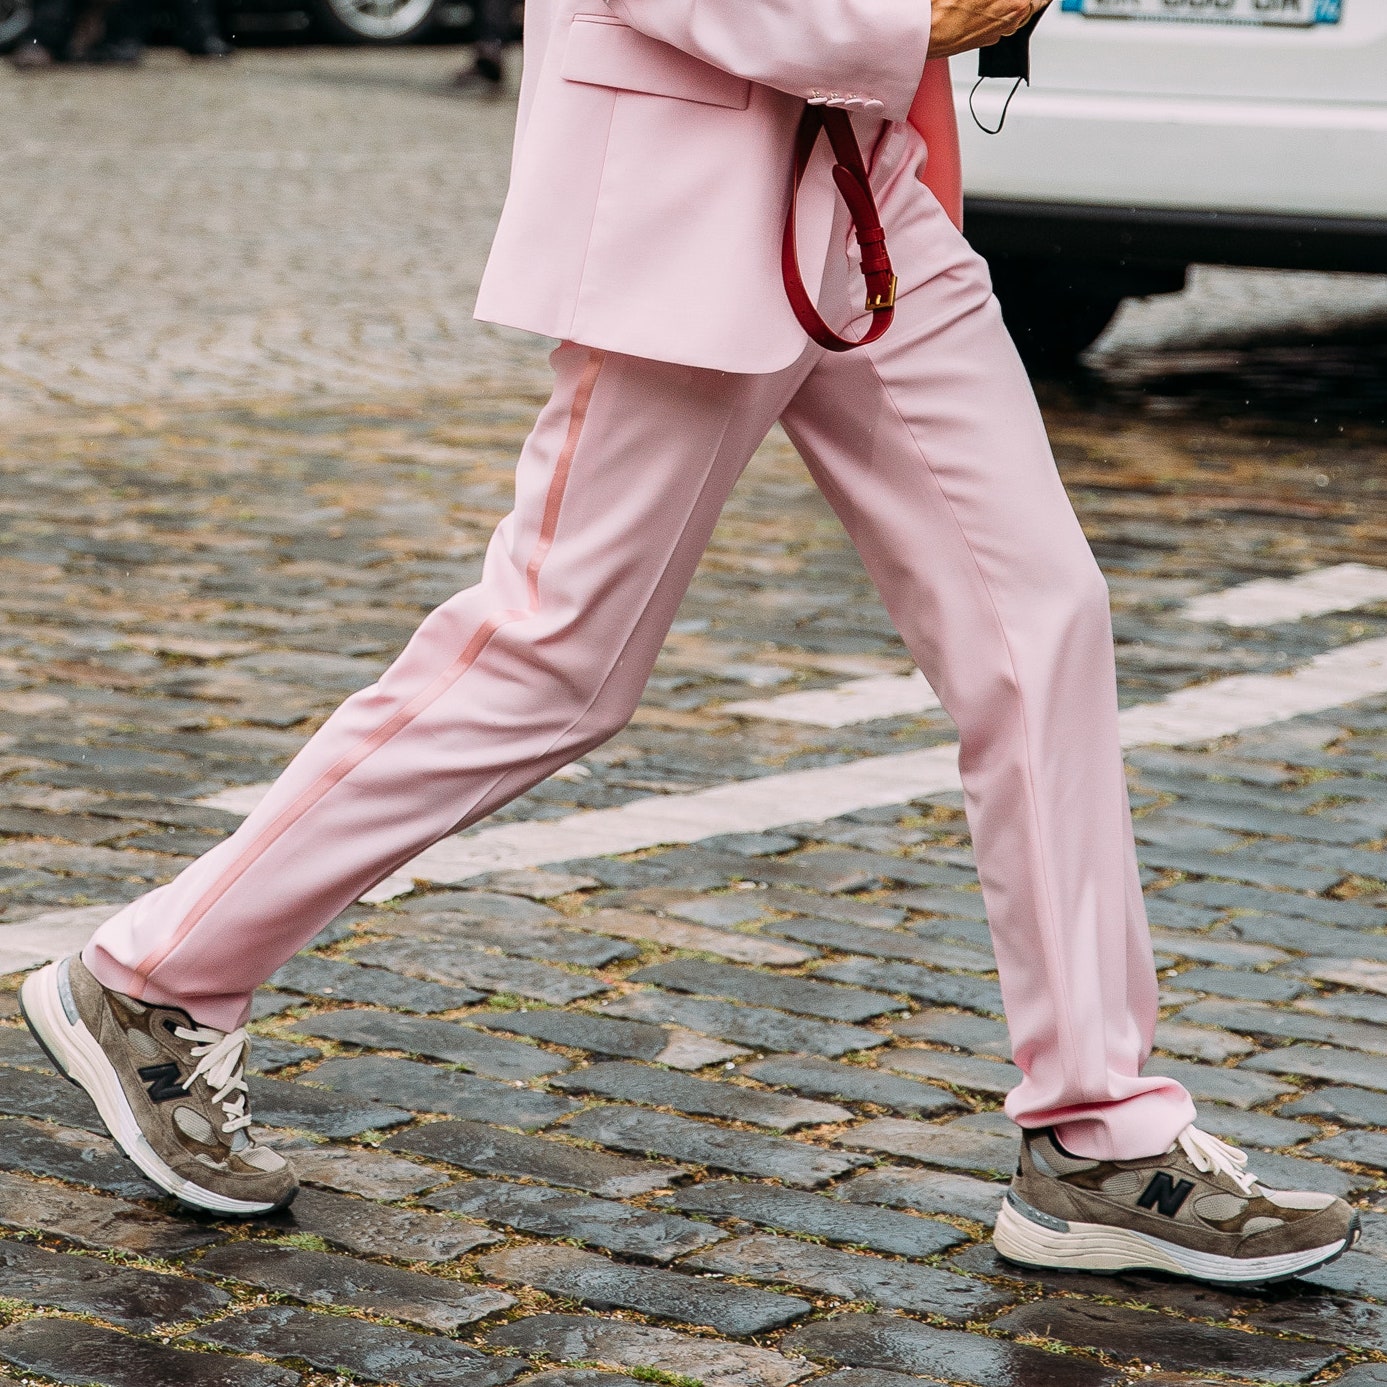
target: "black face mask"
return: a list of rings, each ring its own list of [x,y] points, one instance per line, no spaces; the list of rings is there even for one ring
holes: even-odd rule
[[[1030,41],[1035,28],[1045,11],[1041,8],[1017,32],[979,50],[979,76],[969,96],[969,110],[978,128],[989,134],[998,134],[1002,130],[1011,102],[1023,81],[1029,85],[1030,65]],[[974,99],[984,80],[990,78],[1014,78],[1012,87],[1003,105],[1000,117],[995,126],[989,127],[980,119],[974,106]]]

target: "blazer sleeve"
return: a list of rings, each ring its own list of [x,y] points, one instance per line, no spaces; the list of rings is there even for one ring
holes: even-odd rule
[[[923,0],[604,0],[611,11],[634,28],[728,72],[805,99],[829,93],[857,97],[888,118],[905,120],[922,78],[930,37],[930,5]]]

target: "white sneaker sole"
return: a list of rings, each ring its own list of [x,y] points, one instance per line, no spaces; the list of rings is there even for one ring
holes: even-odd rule
[[[1351,1245],[1354,1236],[1320,1247],[1273,1257],[1233,1258],[1200,1252],[1132,1230],[1097,1224],[1068,1222],[1042,1213],[1009,1192],[994,1228],[994,1247],[1003,1258],[1020,1264],[1042,1268],[1097,1271],[1158,1270],[1214,1284],[1261,1284],[1298,1275],[1333,1260]]]
[[[179,1175],[156,1152],[141,1131],[121,1085],[118,1074],[74,1008],[70,1012],[63,1002],[62,972],[67,961],[53,963],[27,976],[20,990],[21,1013],[36,1039],[62,1074],[88,1094],[118,1147],[151,1181],[186,1205],[208,1212],[245,1216],[265,1214],[279,1208],[279,1204],[235,1199],[201,1187]]]

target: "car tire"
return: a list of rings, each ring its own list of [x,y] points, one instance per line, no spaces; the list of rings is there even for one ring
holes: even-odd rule
[[[0,0],[0,54],[12,50],[28,31],[32,22],[32,6],[29,0]]]
[[[1111,320],[1125,297],[1143,290],[1087,275],[1082,267],[1068,270],[1052,261],[1002,258],[991,263],[993,285],[1005,321],[1024,363],[1033,375],[1051,376],[1071,374],[1077,367],[1080,354],[1096,340]]]
[[[315,0],[315,16],[319,29],[328,37],[347,43],[387,45],[403,44],[422,37],[433,25],[438,0]]]

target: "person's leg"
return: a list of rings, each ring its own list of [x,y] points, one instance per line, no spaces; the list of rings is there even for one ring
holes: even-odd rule
[[[234,47],[223,37],[215,0],[175,0],[179,23],[179,42],[190,56],[205,58],[226,58],[234,54]]]
[[[500,66],[509,33],[511,18],[511,0],[478,0],[474,49],[480,71],[486,63],[486,72],[495,74],[494,80],[499,81],[502,75]]]
[[[239,830],[166,885],[127,906],[96,933],[83,960],[103,985],[147,1002],[179,1005],[205,1025],[230,1030],[246,1016],[252,990],[346,906],[434,841],[477,820],[613,734],[628,721],[729,489],[809,365],[771,376],[735,376],[655,363],[565,345],[555,353],[556,387],[519,459],[515,508],[489,544],[481,582],[434,610],[378,682],[348,699],[302,750]]]
[[[32,21],[28,39],[53,58],[58,59],[66,57],[69,43],[76,20],[74,0],[35,0]]]
[[[511,36],[513,7],[512,0],[473,0],[474,22],[472,41],[473,51],[473,65],[455,75],[453,85],[464,88],[483,83],[491,92],[499,92],[504,82],[504,49]]]
[[[881,150],[873,174],[896,262],[905,272],[897,323],[881,343],[817,363],[783,420],[849,530],[909,647],[958,723],[965,794],[1021,1082],[1008,1097],[1007,1112],[1025,1128],[1017,1171],[998,1215],[993,1242],[1001,1256],[1027,1265],[1094,1270],[1154,1268],[1226,1284],[1248,1284],[1307,1271],[1340,1255],[1359,1234],[1355,1210],[1326,1193],[1267,1190],[1246,1167],[1246,1156],[1196,1128],[1191,1099],[1175,1081],[1140,1075],[1152,1044],[1157,1005],[1156,980],[1136,866],[1118,735],[1115,675],[1106,589],[1061,487],[1029,385],[1004,328],[983,266],[913,176],[921,149],[917,136],[898,127]],[[826,295],[841,322],[854,316],[840,262],[831,266]]]
[[[149,0],[118,0],[108,12],[102,54],[108,62],[134,63],[141,60],[145,52],[151,21]]]
[[[1195,1115],[1188,1095],[1171,1079],[1140,1076],[1151,1048],[1158,990],[1137,874],[1118,733],[1114,659],[1106,588],[1061,485],[1029,383],[1005,330],[983,265],[912,173],[922,148],[913,132],[894,126],[879,154],[874,176],[901,284],[895,324],[877,345],[820,361],[783,417],[784,425],[849,531],[908,647],[958,726],[968,814],[995,945],[1015,1059],[1025,1074],[1006,1109],[1025,1128],[1058,1125],[1070,1147],[1096,1158],[1140,1157],[1165,1150]],[[831,272],[824,299],[850,317],[846,274]]]

